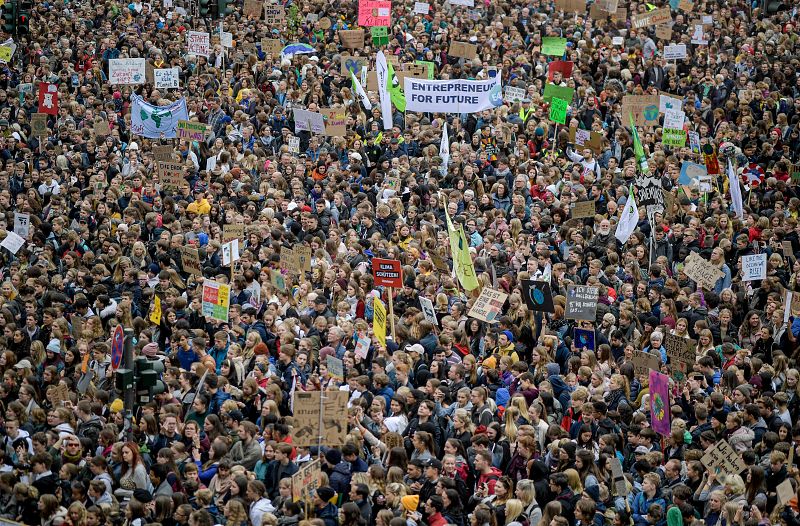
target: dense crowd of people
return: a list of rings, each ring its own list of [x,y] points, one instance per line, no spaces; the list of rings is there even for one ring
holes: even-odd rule
[[[3,324],[0,340],[0,522],[47,526],[276,526],[698,526],[799,526],[798,486],[800,287],[800,47],[797,6],[768,1],[616,2],[471,1],[391,4],[387,44],[367,28],[365,46],[354,46],[339,32],[358,28],[358,1],[287,1],[277,23],[242,14],[253,2],[234,2],[222,20],[200,19],[197,4],[158,0],[148,3],[33,2],[29,26],[2,45],[14,54],[0,66],[0,314]],[[391,105],[390,128],[371,77],[379,47],[399,71],[421,60],[433,79],[485,80],[495,76],[526,95],[478,113],[413,113]],[[348,391],[345,443],[300,446],[292,409],[296,393],[320,390]],[[685,113],[684,129],[717,152],[718,161],[692,147],[665,146],[662,125],[633,127],[621,108],[626,95],[662,95],[679,100]],[[165,364],[154,369],[165,388],[136,401],[128,429],[119,373],[111,366],[113,335],[118,325],[131,330],[135,356]],[[138,136],[131,130],[133,95],[159,107],[185,98],[189,119],[209,125],[207,141]],[[623,244],[614,233],[645,169],[663,188],[664,212],[638,207],[638,221]],[[653,358],[669,377],[669,433],[654,432],[648,371],[633,363],[641,351]],[[332,137],[295,129],[294,109],[339,108],[346,116],[346,133]],[[568,320],[567,287],[585,284],[599,289],[595,320]],[[149,76],[143,85],[110,84],[110,60],[145,57]],[[205,312],[203,286],[209,281],[231,286],[225,323]],[[508,295],[493,324],[469,313],[486,287]],[[375,286],[371,260],[400,260],[403,287]],[[574,90],[564,125],[552,122],[547,83]],[[680,375],[665,346],[671,336],[684,337],[696,361]],[[698,256],[721,278],[705,289],[685,273],[686,258]],[[182,173],[177,185],[163,183],[156,161],[167,145]],[[767,254],[765,278],[745,281],[741,256]],[[210,56],[187,55],[188,31],[212,33]],[[149,69],[178,68],[180,87],[156,90]],[[38,129],[43,100],[40,83],[54,84],[57,111]],[[292,485],[292,476],[315,459],[322,469],[307,491]],[[631,19],[659,8],[671,12],[671,23],[636,28]],[[528,280],[549,284],[553,309],[532,305]],[[226,225],[240,226],[239,259],[232,264],[223,237]],[[311,267],[287,265],[282,253],[302,247],[311,253]],[[542,54],[544,37],[567,38],[564,57]],[[681,168],[688,161],[708,167],[709,180],[684,179]],[[703,456],[725,441],[735,453],[723,464]],[[473,60],[448,54],[454,41],[476,46]],[[391,296],[393,319],[377,330],[376,312]],[[594,216],[572,218],[574,202],[594,201]],[[665,60],[665,45],[685,44],[687,58]],[[360,82],[342,67],[354,59],[369,72]],[[186,268],[186,247],[197,249],[200,270]],[[275,53],[278,45],[303,44],[301,54]],[[343,362],[342,378],[328,370],[330,355]],[[220,29],[232,36],[231,47],[220,45]],[[23,231],[22,248],[7,243]]]

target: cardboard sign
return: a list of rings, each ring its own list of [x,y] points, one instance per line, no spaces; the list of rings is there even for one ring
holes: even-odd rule
[[[285,22],[285,10],[282,4],[275,3],[267,3],[264,7],[264,22],[269,26],[282,26]]]
[[[263,3],[262,0],[244,0],[243,13],[245,17],[251,17],[256,19],[260,19],[263,7]]]
[[[294,248],[294,252],[296,255],[298,262],[298,266],[302,271],[306,272],[311,271],[311,267],[312,253],[311,247],[303,245],[299,245]]]
[[[683,271],[686,275],[707,290],[711,290],[717,281],[725,275],[721,270],[714,266],[695,252],[690,252],[685,261]]]
[[[387,315],[385,307],[378,296],[373,296],[373,307],[374,311],[373,320],[373,333],[375,337],[382,346],[386,347],[386,333]]]
[[[340,74],[348,78],[351,70],[356,76],[360,75],[362,70],[368,68],[369,63],[369,59],[365,57],[342,56],[341,61],[341,67]]]
[[[715,473],[731,475],[740,473],[747,468],[740,455],[726,440],[722,439],[708,448],[701,459],[701,463]]]
[[[565,318],[576,320],[595,321],[597,305],[599,294],[599,288],[590,286],[569,285],[567,291],[567,302],[565,314]]]
[[[571,218],[579,218],[594,217],[595,213],[595,200],[587,200],[585,201],[581,201],[574,203],[572,209],[571,214]]]
[[[319,425],[321,406],[321,391],[304,392],[295,390],[292,403],[294,425],[292,427],[292,445],[300,447],[308,447],[312,445],[317,445],[319,440]]]
[[[305,463],[300,466],[298,470],[292,477],[292,499],[294,502],[303,501],[310,501],[316,490],[320,487],[319,478],[322,471],[321,460],[317,459],[310,462]]]
[[[207,139],[211,132],[211,126],[207,124],[191,121],[180,120],[177,124],[176,133],[177,138],[189,141],[195,141],[202,142]]]
[[[647,13],[632,14],[631,19],[631,23],[634,28],[638,29],[666,24],[672,22],[671,12],[669,8],[667,7],[645,12]]]
[[[172,146],[168,145],[154,145],[152,148],[153,157],[155,161],[168,162],[172,162],[173,156],[174,151]]]
[[[365,37],[365,33],[364,29],[357,29],[355,30],[340,30],[338,33],[341,42],[344,47],[350,49],[361,49],[364,47]]]
[[[99,137],[104,137],[110,135],[110,130],[109,123],[105,119],[99,118],[95,122],[93,127],[95,134]]]
[[[473,44],[469,43],[454,41],[450,43],[448,54],[450,56],[471,60],[477,57],[477,46]]]
[[[280,257],[279,264],[281,268],[286,269],[291,269],[297,272],[299,265],[296,255],[292,249],[288,247],[282,246],[280,252]]]
[[[766,278],[767,264],[767,253],[760,253],[762,254],[745,255],[741,257],[742,281],[747,281],[762,280]]]
[[[522,280],[522,296],[529,310],[539,312],[546,312],[550,313],[554,312],[554,307],[552,293],[550,286],[546,281]]]
[[[185,246],[181,248],[181,262],[184,272],[200,276],[203,275],[198,249],[191,247]]]
[[[381,0],[359,0],[358,5],[358,25],[366,27],[379,26],[389,26],[391,22],[391,11],[392,5],[391,1]]]
[[[344,108],[324,108],[319,110],[323,116],[325,123],[325,135],[335,137],[343,137],[346,133],[346,121],[347,117]]]
[[[344,365],[342,360],[333,355],[328,355],[326,360],[326,364],[328,371],[329,375],[335,380],[340,382],[344,380]]]
[[[794,498],[795,494],[790,478],[786,478],[776,487],[776,491],[779,503],[785,506]]]
[[[156,161],[156,164],[160,182],[163,187],[169,187],[178,188],[184,181],[185,169],[183,164],[174,162]]]
[[[285,277],[283,275],[280,271],[274,269],[270,269],[270,283],[278,290],[282,292],[286,292],[287,288]]]
[[[682,129],[685,119],[685,114],[682,110],[678,109],[667,109],[664,114],[664,120],[663,127],[666,128],[678,129]]]
[[[665,25],[661,25],[656,27],[656,37],[661,40],[667,41],[671,40],[673,32],[671,27]]]
[[[47,137],[49,133],[47,126],[47,118],[48,118],[46,113],[32,113],[30,124],[31,124],[31,132],[34,137]]]
[[[400,288],[403,286],[402,265],[399,260],[384,259],[378,258],[372,258],[372,268],[375,286],[382,286],[396,288]]]
[[[187,51],[190,56],[202,56],[208,58],[210,55],[210,34],[206,32],[188,31],[187,34]]]
[[[659,99],[658,95],[643,95],[639,96],[631,95],[627,95],[623,97],[622,106],[622,113],[623,119],[627,124],[629,120],[628,114],[632,115],[636,126],[642,127],[659,125]]]
[[[658,370],[660,365],[660,361],[659,357],[651,353],[638,350],[634,350],[631,361],[634,367],[634,373],[636,377],[644,376],[648,376],[650,370]]]
[[[609,464],[611,469],[612,479],[616,496],[624,497],[628,495],[629,491],[626,480],[624,476],[621,464],[618,458],[615,456],[609,458]]]
[[[223,243],[226,243],[235,239],[244,240],[245,233],[245,229],[244,225],[236,224],[223,224],[222,239]]]
[[[347,434],[347,403],[349,399],[349,393],[344,391],[321,391],[303,392],[295,391],[293,399],[294,425],[291,433],[293,445],[304,447],[320,444],[333,447],[344,445]]]
[[[266,38],[261,38],[261,49],[264,54],[270,55],[274,58],[279,56],[283,48],[283,45],[280,39]]]
[[[555,4],[556,8],[562,10],[566,13],[585,13],[586,9],[586,4],[585,0],[556,0]]]
[[[582,147],[591,149],[596,154],[601,152],[602,148],[602,135],[597,132],[578,129],[572,126],[569,130],[569,142]]]
[[[504,292],[485,287],[476,301],[470,310],[468,315],[475,318],[489,323],[493,323],[497,322],[503,306],[508,296]]]
[[[109,84],[114,85],[133,85],[144,84],[146,80],[146,60],[143,58],[126,58],[124,59],[109,59]]]
[[[664,344],[668,358],[672,377],[677,382],[681,382],[686,380],[687,375],[691,372],[696,361],[695,342],[687,338],[671,334],[665,334],[664,339]]]

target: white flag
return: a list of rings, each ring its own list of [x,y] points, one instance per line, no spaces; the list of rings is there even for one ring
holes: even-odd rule
[[[372,109],[372,105],[368,97],[361,84],[357,78],[354,74],[352,70],[349,70],[354,88],[355,91],[361,100],[363,105],[368,112]]]
[[[731,160],[729,158],[728,163],[728,172],[730,192],[733,206],[736,214],[740,219],[744,220],[744,215],[742,198],[741,189],[738,178],[733,167]]]
[[[632,187],[631,185],[629,196],[627,200],[616,229],[615,236],[621,243],[625,244],[636,229],[639,218],[638,208],[635,201]]]
[[[384,130],[389,130],[393,128],[392,109],[392,105],[387,86],[388,72],[388,67],[384,52],[378,51],[376,61],[376,69],[378,89]]]
[[[239,246],[239,239],[234,239],[222,245],[222,254],[223,266],[228,266],[240,259]]]
[[[442,163],[441,172],[444,177],[447,173],[449,163],[450,153],[449,139],[446,119],[443,124],[442,136],[441,140],[440,149],[440,156],[442,159]]]

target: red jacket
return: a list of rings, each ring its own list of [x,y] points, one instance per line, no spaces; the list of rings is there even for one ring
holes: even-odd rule
[[[476,487],[481,487],[485,482],[488,487],[488,491],[487,495],[494,495],[494,488],[496,481],[504,474],[496,468],[492,467],[490,471],[485,474],[481,474],[476,483]]]
[[[429,526],[447,526],[448,522],[442,515],[440,512],[436,512],[435,514],[428,517],[427,522]]]

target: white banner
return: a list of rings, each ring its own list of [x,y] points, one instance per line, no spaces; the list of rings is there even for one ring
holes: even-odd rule
[[[683,102],[681,99],[675,98],[668,95],[660,94],[659,97],[659,113],[666,113],[667,110],[681,110]]]
[[[176,67],[175,68],[153,69],[155,86],[158,89],[164,89],[179,88],[179,77],[180,69]]]
[[[685,117],[685,113],[678,109],[669,109],[665,111],[664,123],[663,128],[678,129],[682,129],[684,123]]]
[[[503,102],[502,86],[499,75],[494,78],[482,81],[460,80],[427,80],[409,77],[405,78],[404,87],[407,103],[406,111],[427,112],[474,113],[501,106]]]
[[[295,132],[308,131],[320,134],[325,134],[325,128],[324,119],[323,114],[301,109],[293,108],[293,119],[295,123]]]
[[[414,7],[414,13],[419,14],[429,14],[430,4],[426,2],[415,2]]]
[[[687,57],[687,53],[686,44],[674,44],[672,45],[668,45],[664,47],[664,60],[681,60]]]
[[[144,84],[146,77],[146,60],[143,58],[125,58],[121,59],[109,59],[109,84],[133,85]]]
[[[187,51],[189,55],[208,57],[210,56],[210,34],[205,32],[188,31],[187,38]]]

